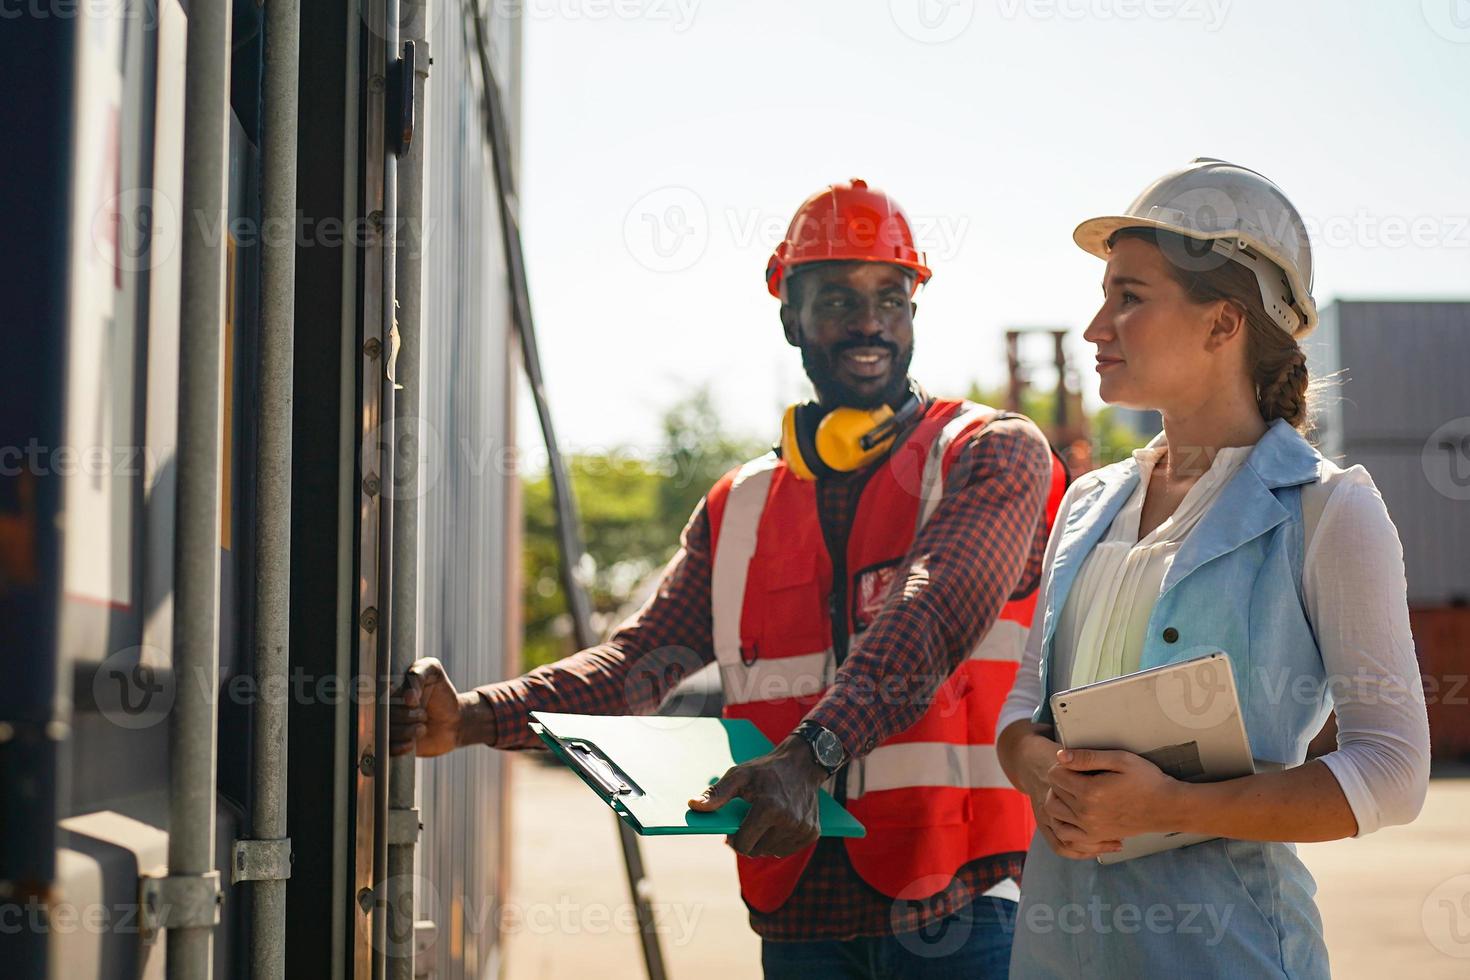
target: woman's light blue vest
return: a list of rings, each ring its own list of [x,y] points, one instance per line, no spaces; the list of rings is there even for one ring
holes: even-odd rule
[[[1328,968],[1313,880],[1290,844],[1216,840],[1109,866],[1057,857],[1038,835],[1028,853],[1013,953],[1013,977],[1327,977]],[[1231,658],[1252,752],[1259,763],[1298,765],[1330,710],[1324,666],[1302,598],[1303,534],[1300,486],[1319,480],[1320,455],[1294,428],[1275,419],[1199,522],[1181,543],[1151,615],[1140,670],[1221,649]],[[1131,458],[1088,475],[1096,485],[1081,491],[1070,507],[1054,555],[1049,602],[1043,611],[1042,682],[1048,697],[1057,687],[1047,673],[1058,619],[1081,564],[1136,488],[1140,474]],[[1051,723],[1045,697],[1034,720]]]

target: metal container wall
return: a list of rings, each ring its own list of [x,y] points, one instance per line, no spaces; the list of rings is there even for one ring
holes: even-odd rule
[[[1318,431],[1322,451],[1342,466],[1365,466],[1382,496],[1402,542],[1413,633],[1429,710],[1432,752],[1436,762],[1470,759],[1470,712],[1466,711],[1465,677],[1470,674],[1470,609],[1462,608],[1470,598],[1470,432],[1470,302],[1337,302],[1324,308],[1318,331],[1305,342],[1313,378],[1344,372],[1319,398]],[[1331,748],[1326,738],[1317,748]]]
[[[1320,396],[1319,433],[1322,452],[1344,466],[1362,464],[1368,469],[1383,496],[1403,543],[1411,604],[1417,608],[1451,604],[1470,599],[1470,439],[1470,302],[1340,302],[1325,307],[1318,331],[1305,342],[1313,378],[1344,370],[1343,381]]]
[[[438,656],[462,689],[503,678],[518,660],[515,637],[518,536],[514,461],[505,451],[513,444],[513,392],[517,368],[506,269],[487,141],[480,71],[472,32],[456,6],[435,4],[429,27],[432,64],[427,82],[421,406],[422,488],[420,519],[419,656]],[[499,957],[498,925],[505,878],[506,788],[503,756],[496,751],[471,749],[420,764],[418,785],[423,827],[418,858],[417,918],[434,920],[438,933],[431,956],[439,980],[495,975]],[[489,24],[494,70],[507,103],[514,106],[518,93],[519,23],[502,19],[503,5],[492,4]],[[400,247],[413,247],[416,230],[404,229]]]

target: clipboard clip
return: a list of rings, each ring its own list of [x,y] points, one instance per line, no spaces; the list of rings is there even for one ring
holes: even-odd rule
[[[605,759],[594,745],[581,739],[565,739],[563,744],[567,751],[568,757],[581,772],[611,796],[642,796],[641,791],[630,782],[626,780],[612,763]]]

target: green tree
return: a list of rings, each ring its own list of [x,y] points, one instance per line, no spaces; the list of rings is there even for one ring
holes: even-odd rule
[[[652,456],[627,450],[568,456],[567,461],[587,557],[578,572],[589,585],[595,628],[599,633],[611,625],[617,610],[633,596],[639,585],[666,563],[678,547],[679,535],[694,508],[712,483],[737,463],[759,454],[763,448],[731,436],[721,423],[708,391],[700,388],[670,408],[663,418],[664,445]],[[523,660],[526,667],[554,661],[574,651],[574,642],[559,573],[559,555],[549,475],[541,474],[523,479],[522,598]]]
[[[663,417],[664,444],[659,457],[659,470],[664,479],[659,484],[659,511],[662,529],[673,542],[710,486],[735,465],[758,456],[771,447],[734,436],[723,425],[708,389],[700,387],[669,409]]]

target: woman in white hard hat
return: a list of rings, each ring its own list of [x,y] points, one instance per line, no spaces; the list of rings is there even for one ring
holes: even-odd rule
[[[1031,796],[1038,827],[1027,857],[1011,964],[1015,976],[1327,977],[1330,971],[1311,879],[1290,842],[1342,839],[1414,819],[1422,804],[1428,776],[1428,731],[1409,625],[1401,545],[1381,497],[1361,465],[1340,470],[1305,441],[1309,377],[1299,339],[1315,326],[1310,249],[1302,219],[1277,186],[1252,170],[1203,158],[1154,182],[1123,214],[1087,220],[1073,234],[1080,247],[1105,259],[1104,302],[1083,336],[1095,345],[1103,401],[1162,412],[1163,432],[1127,459],[1086,474],[1068,489],[1047,548],[1036,626],[999,722],[1001,763],[1014,784]],[[1229,655],[1257,774],[1210,784],[1178,781],[1141,756],[1119,751],[1065,751],[1054,741],[1047,696],[1058,691],[1194,657],[1212,649]],[[1140,833],[1177,833],[1213,836],[1202,843],[1106,864],[1095,860]],[[1334,709],[1340,748],[1304,765],[1307,747]]]

